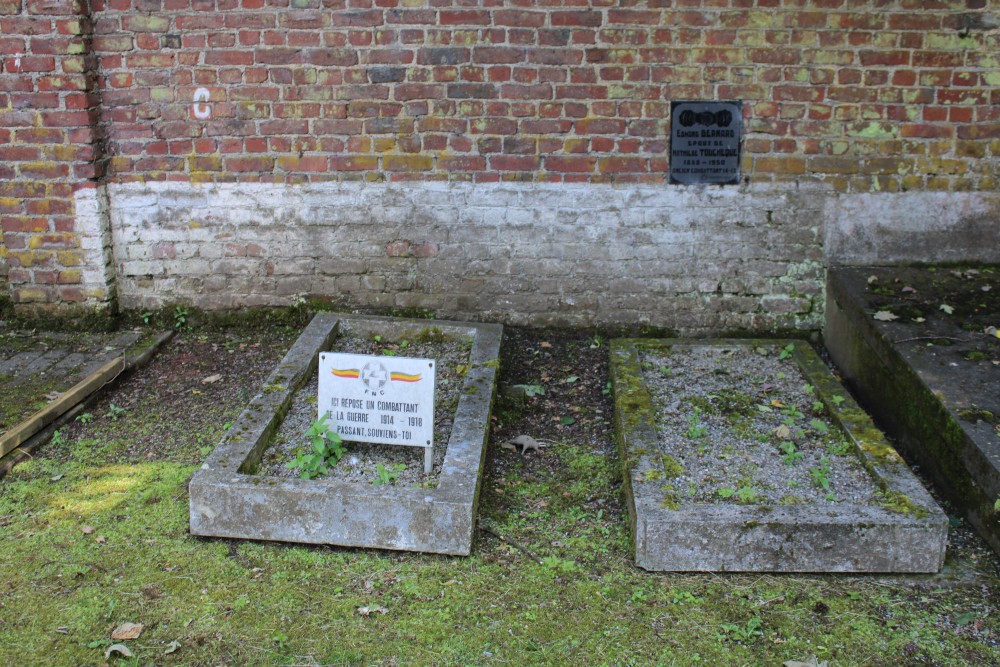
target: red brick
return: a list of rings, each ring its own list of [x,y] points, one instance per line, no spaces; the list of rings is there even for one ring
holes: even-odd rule
[[[490,15],[488,11],[482,10],[442,10],[439,14],[439,20],[441,25],[488,25],[490,21]]]
[[[374,156],[356,155],[358,156],[334,156],[330,158],[330,168],[336,171],[357,171],[374,170],[378,169],[378,158]]]
[[[440,99],[444,97],[445,91],[444,86],[437,84],[425,84],[410,83],[397,85],[393,91],[394,100],[405,101],[417,99]]]
[[[610,157],[598,159],[597,168],[599,173],[647,172],[649,168],[647,159],[636,157]]]
[[[327,171],[328,165],[328,158],[324,156],[308,156],[302,157],[285,156],[277,158],[277,163],[278,167],[286,171],[317,172],[323,172]]]
[[[968,140],[1000,139],[1000,122],[993,124],[981,124],[959,127],[957,131],[959,139]]]
[[[223,51],[209,51],[204,54],[205,64],[210,65],[235,66],[246,66],[253,65],[255,61],[255,56],[253,51],[245,51],[225,50]]]
[[[554,172],[593,172],[597,158],[588,156],[564,156],[552,155],[544,157],[544,165],[546,170]]]
[[[248,156],[246,157],[234,157],[226,158],[225,162],[227,170],[238,172],[268,172],[272,171],[274,164],[274,158],[267,156]]]
[[[495,10],[493,16],[493,25],[531,28],[537,28],[541,27],[545,24],[546,14],[540,11],[532,11],[512,9],[508,10]]]
[[[578,26],[597,27],[602,24],[602,15],[600,11],[592,10],[587,11],[555,11],[550,14],[550,19],[552,27],[571,26]]]
[[[385,247],[385,253],[387,257],[406,257],[411,256],[411,242],[404,240],[398,240],[387,243]]]
[[[537,156],[494,155],[489,158],[489,162],[490,168],[500,171],[537,171],[540,167],[541,159]]]
[[[475,47],[472,54],[474,63],[491,64],[508,64],[521,62],[525,60],[525,50],[520,48],[506,47],[501,47]]]
[[[41,155],[41,150],[36,146],[18,146],[5,146],[2,151],[4,161],[31,161],[38,160]]]
[[[900,126],[900,136],[906,138],[948,138],[954,136],[954,128],[948,125],[915,124],[911,123],[907,123]]]
[[[25,216],[0,216],[0,228],[5,234],[20,233],[28,233],[33,234],[45,232],[49,230],[49,224],[47,220],[43,218],[33,218]]]
[[[889,51],[860,51],[859,56],[860,63],[865,67],[882,66],[896,67],[910,65],[910,51]]]

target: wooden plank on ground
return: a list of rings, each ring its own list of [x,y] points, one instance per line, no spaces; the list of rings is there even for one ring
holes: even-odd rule
[[[123,356],[107,362],[100,368],[23,422],[0,437],[0,457],[7,454],[68,410],[121,373],[125,367],[125,360]]]

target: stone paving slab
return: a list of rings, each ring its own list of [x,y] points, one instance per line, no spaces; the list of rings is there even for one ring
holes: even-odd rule
[[[257,394],[190,482],[190,529],[196,535],[366,547],[461,555],[470,554],[502,332],[500,325],[323,314],[317,314]],[[387,341],[416,336],[422,329],[437,328],[446,336],[461,339],[474,338],[469,364],[437,488],[401,488],[318,478],[309,480],[246,474],[254,471],[297,390],[314,374],[320,352],[328,350],[342,322],[353,330],[381,334]]]
[[[833,396],[849,396],[807,344],[793,341],[736,341],[620,339],[611,342],[611,370],[615,396],[615,427],[622,458],[626,467],[624,478],[637,566],[653,571],[864,572],[936,572],[942,567],[947,535],[947,519],[923,487],[858,406],[850,398],[833,400]],[[794,344],[793,357],[836,422],[856,448],[858,456],[877,484],[905,508],[905,512],[877,506],[842,503],[821,508],[808,505],[778,506],[719,504],[681,504],[675,509],[665,506],[659,485],[634,481],[638,474],[654,466],[651,456],[663,453],[657,434],[656,412],[641,374],[640,351],[643,345],[670,346],[675,354],[706,345],[788,346]]]
[[[19,422],[45,406],[49,398],[70,388],[113,359],[124,356],[135,350],[145,332],[133,330],[107,333],[77,332],[73,333],[5,330],[0,329],[0,435],[16,426]]]
[[[832,357],[851,386],[880,423],[896,439],[902,452],[920,467],[996,552],[1000,552],[1000,524],[996,507],[1000,491],[1000,341],[983,331],[983,325],[1000,326],[1000,311],[996,310],[1000,281],[1000,268],[974,276],[965,271],[922,267],[864,267],[832,269],[828,277],[828,296],[824,339]],[[877,320],[873,315],[880,311],[894,314],[895,319]],[[946,313],[940,305],[954,307],[954,312]]]

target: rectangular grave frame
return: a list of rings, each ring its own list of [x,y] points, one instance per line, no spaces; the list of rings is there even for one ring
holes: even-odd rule
[[[221,441],[190,481],[190,531],[193,535],[389,549],[458,555],[470,554],[496,380],[502,325],[320,313],[316,315]],[[290,405],[294,395],[316,370],[319,353],[330,347],[342,322],[361,335],[378,333],[386,337],[415,337],[421,330],[434,327],[449,337],[475,337],[437,489],[379,486],[319,478],[311,480],[244,474],[256,467]]]
[[[611,345],[611,372],[614,389],[616,438],[625,469],[624,480],[636,565],[650,571],[850,572],[932,573],[943,566],[948,524],[946,517],[904,462],[807,343],[793,340],[675,339],[615,339]],[[834,507],[735,505],[683,505],[676,510],[663,507],[660,483],[634,481],[634,477],[657,466],[648,455],[636,456],[635,452],[659,452],[655,410],[642,378],[639,353],[642,347],[764,346],[776,349],[794,345],[792,356],[834,419],[855,446],[859,458],[878,485],[913,510],[899,513],[879,506],[840,504]],[[839,407],[833,399],[834,394],[844,398]]]

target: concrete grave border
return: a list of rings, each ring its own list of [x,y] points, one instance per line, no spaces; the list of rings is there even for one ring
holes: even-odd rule
[[[982,421],[970,422],[960,417],[959,408],[974,402],[976,390],[988,385],[992,370],[966,367],[952,372],[937,355],[919,353],[911,346],[924,345],[927,341],[894,342],[887,324],[873,320],[866,293],[869,269],[842,268],[830,272],[824,337],[828,349],[847,381],[886,429],[897,438],[901,449],[927,474],[996,552],[1000,554],[1000,525],[995,504],[1000,494],[1000,441],[990,424]],[[942,335],[968,336],[955,324],[954,333],[943,330]]]
[[[651,571],[858,572],[937,572],[943,563],[947,534],[947,518],[892,447],[809,346],[802,341],[768,340],[614,339],[611,346],[611,371],[614,388],[616,434],[625,470],[624,481],[637,566]],[[641,379],[639,351],[643,347],[765,346],[779,348],[794,344],[793,357],[854,446],[861,460],[878,485],[906,511],[893,511],[880,506],[842,504],[820,509],[803,506],[781,507],[754,505],[683,505],[676,510],[662,507],[662,482],[634,482],[635,477],[656,466],[651,457],[638,452],[659,452],[655,411],[650,394]],[[846,398],[838,407],[832,399],[835,394]]]
[[[495,389],[502,325],[355,316],[323,313],[316,315],[257,394],[190,482],[190,531],[194,535],[327,544],[465,555],[470,554],[491,406]],[[255,468],[290,405],[295,392],[314,374],[319,353],[331,345],[342,322],[361,334],[378,333],[389,338],[414,336],[422,329],[435,327],[447,336],[474,337],[470,360],[437,488],[431,489],[386,487],[323,479],[306,480],[243,474]]]

